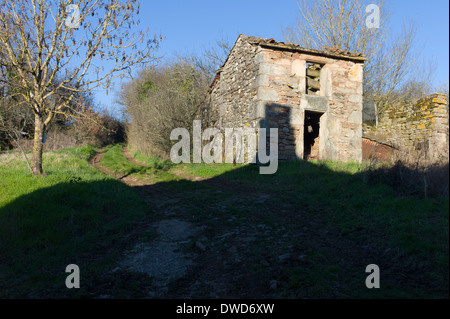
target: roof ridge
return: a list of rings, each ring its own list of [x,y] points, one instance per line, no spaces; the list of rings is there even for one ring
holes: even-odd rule
[[[292,42],[287,43],[278,41],[272,38],[266,39],[260,37],[250,36],[246,36],[242,34],[244,40],[252,44],[269,46],[273,47],[277,47],[281,49],[285,49],[305,51],[306,52],[319,54],[330,55],[343,58],[355,58],[359,60],[365,60],[364,53],[353,53],[349,51],[343,50],[338,48],[324,47],[324,50],[320,50],[304,48],[299,45],[291,43]]]

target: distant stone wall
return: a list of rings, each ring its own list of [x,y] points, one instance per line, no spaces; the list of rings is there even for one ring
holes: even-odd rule
[[[425,151],[428,155],[430,159],[449,159],[449,103],[447,95],[437,93],[422,99],[414,103],[406,101],[390,107],[385,112],[383,116],[379,121],[378,126],[364,126],[364,135],[375,139],[384,141],[393,145],[402,150],[410,150]]]

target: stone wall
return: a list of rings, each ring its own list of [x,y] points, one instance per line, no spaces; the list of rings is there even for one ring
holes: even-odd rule
[[[394,105],[388,108],[379,122],[378,126],[364,126],[364,135],[379,140],[387,142],[401,150],[410,150],[425,151],[430,159],[449,158],[449,109],[448,96],[444,94],[433,94],[414,103],[407,101]]]
[[[236,128],[250,125],[251,127],[255,127],[256,123],[254,119],[254,108],[257,98],[257,90],[255,85],[258,69],[258,65],[254,63],[257,48],[246,42],[240,37],[225,64],[219,71],[210,95],[211,112],[212,124],[218,128]]]
[[[240,127],[244,126],[279,129],[279,160],[303,159],[305,154],[304,144],[305,118],[305,111],[321,113],[320,122],[319,158],[343,161],[362,161],[362,90],[363,62],[354,62],[344,58],[333,58],[329,56],[281,49],[252,42],[252,37],[240,36],[226,63],[220,73],[220,78],[215,81],[211,94],[211,109],[217,118],[217,127]],[[315,63],[321,65],[320,80],[320,91],[315,94],[306,94],[306,75],[307,63]]]

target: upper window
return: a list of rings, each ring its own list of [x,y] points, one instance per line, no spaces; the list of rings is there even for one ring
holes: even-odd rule
[[[321,65],[317,63],[307,62],[306,65],[306,92],[307,94],[318,95],[320,94],[320,77],[321,73],[322,65]]]

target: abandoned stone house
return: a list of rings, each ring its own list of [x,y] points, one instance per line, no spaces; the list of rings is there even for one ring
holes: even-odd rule
[[[279,140],[279,160],[298,159],[327,159],[339,161],[362,161],[362,147],[363,69],[365,59],[363,55],[330,48],[320,51],[302,48],[298,46],[255,37],[240,35],[222,68],[219,69],[211,87],[210,108],[213,125],[219,129],[248,127],[259,128],[278,128]]]

